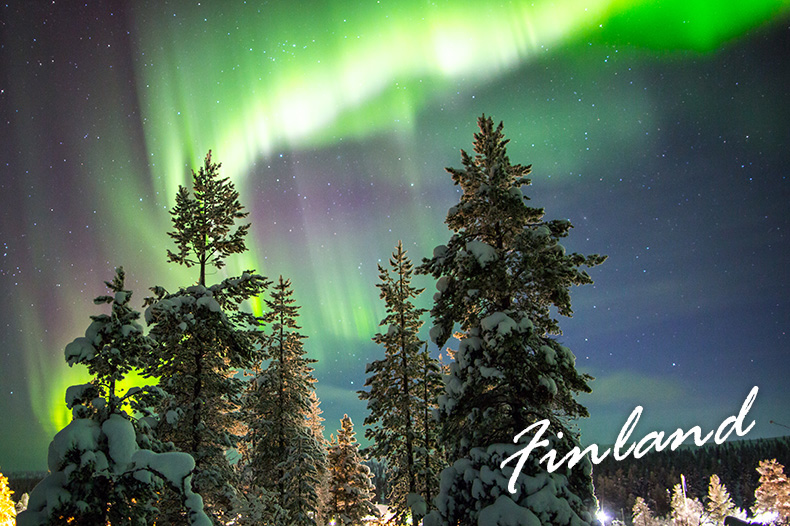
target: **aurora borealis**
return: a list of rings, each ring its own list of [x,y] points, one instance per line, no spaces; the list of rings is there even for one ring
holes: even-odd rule
[[[150,285],[173,289],[195,282],[194,272],[167,263],[169,215],[176,191],[209,149],[238,187],[252,223],[248,254],[228,259],[228,275],[251,267],[272,278],[282,274],[293,281],[309,353],[317,360],[318,391],[329,433],[347,412],[361,428],[364,406],[354,394],[364,383],[365,364],[379,356],[371,339],[384,312],[376,290],[376,262],[385,261],[400,238],[416,262],[449,237],[442,219],[458,197],[444,166],[460,166],[459,148],[470,149],[476,118],[483,112],[504,121],[511,161],[533,165],[533,184],[526,193],[553,218],[568,217],[576,227],[565,244],[571,250],[609,254],[609,261],[591,272],[597,284],[573,291],[575,318],[561,321],[564,342],[576,353],[578,368],[595,376],[593,395],[581,397],[593,416],[581,425],[586,440],[610,443],[635,404],[645,406],[642,431],[698,424],[710,428],[737,410],[751,386],[761,387],[751,415],[758,421],[750,438],[788,433],[768,420],[790,425],[787,336],[790,325],[788,252],[790,101],[790,2],[783,0],[745,2],[581,0],[488,3],[391,1],[248,2],[18,3],[0,4],[0,237],[0,415],[0,472],[44,468],[48,440],[69,418],[63,399],[66,387],[84,379],[62,359],[65,345],[83,332],[98,308],[91,303],[118,264],[126,268],[138,310]],[[428,304],[434,285],[423,277],[423,301]]]

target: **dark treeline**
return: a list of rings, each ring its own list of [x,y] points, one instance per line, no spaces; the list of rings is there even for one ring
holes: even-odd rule
[[[18,473],[10,473],[8,476],[8,484],[10,489],[14,492],[13,497],[15,501],[19,499],[23,493],[28,493],[46,476],[46,472],[20,472]]]
[[[616,461],[611,455],[594,468],[595,492],[602,506],[617,514],[628,518],[637,497],[642,497],[657,515],[661,516],[669,514],[672,487],[680,482],[680,476],[684,475],[689,497],[705,500],[711,475],[717,474],[729,492],[736,507],[747,509],[753,506],[759,475],[756,470],[760,460],[775,459],[784,466],[790,462],[790,436],[776,438],[726,442],[720,445],[711,444],[701,447],[686,447],[673,451],[652,452],[637,460],[630,456],[622,461]]]

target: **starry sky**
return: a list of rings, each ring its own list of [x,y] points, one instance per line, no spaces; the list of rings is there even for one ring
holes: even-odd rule
[[[228,259],[228,267],[207,277],[210,283],[249,268],[292,279],[309,355],[318,359],[316,374],[328,435],[345,412],[354,418],[361,439],[365,408],[354,392],[363,386],[365,364],[383,353],[371,340],[385,311],[376,291],[376,263],[385,262],[400,238],[416,262],[450,237],[442,220],[459,195],[443,167],[460,165],[460,148],[470,149],[477,117],[484,113],[504,122],[512,163],[533,164],[532,205],[545,207],[548,218],[569,218],[576,227],[563,244],[572,251],[609,254],[608,261],[591,272],[596,284],[573,290],[574,318],[561,320],[562,342],[576,352],[578,368],[596,377],[593,394],[580,397],[592,416],[579,424],[584,442],[611,443],[636,404],[645,408],[635,435],[698,425],[710,430],[738,410],[753,385],[761,389],[749,415],[757,422],[747,438],[788,434],[790,423],[788,265],[790,133],[790,3],[786,0],[727,2],[708,0],[580,0],[428,3],[406,0],[247,2],[11,2],[0,8],[0,472],[45,469],[47,443],[70,419],[64,403],[65,387],[86,381],[85,372],[65,365],[63,347],[85,330],[115,266],[124,265],[138,310],[150,285],[174,289],[196,282],[196,272],[167,263],[169,214],[176,190],[209,149],[238,187],[252,223],[248,253]],[[421,276],[422,304],[428,307],[434,283]]]

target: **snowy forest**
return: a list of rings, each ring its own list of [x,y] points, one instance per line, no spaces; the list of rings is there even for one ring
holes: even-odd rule
[[[135,310],[140,291],[129,290],[121,262],[106,282],[107,293],[93,299],[96,311],[63,351],[67,365],[85,367],[93,380],[62,393],[73,420],[53,437],[47,458],[48,474],[30,491],[11,491],[7,477],[0,476],[0,524],[39,525],[54,524],[327,525],[393,524],[514,526],[619,524],[695,526],[725,524],[726,518],[790,525],[790,486],[781,463],[790,460],[786,440],[655,453],[639,460],[593,464],[586,456],[578,465],[549,472],[538,455],[526,459],[515,481],[515,493],[507,491],[514,465],[500,466],[522,448],[512,438],[537,421],[549,421],[549,445],[561,459],[583,443],[573,422],[590,415],[576,395],[589,392],[591,377],[577,369],[573,351],[561,344],[559,316],[572,316],[570,287],[593,283],[586,269],[605,263],[606,256],[567,253],[561,242],[573,227],[566,219],[544,219],[544,209],[530,206],[523,189],[530,184],[531,166],[510,163],[503,125],[483,114],[473,137],[473,153],[461,152],[461,168],[447,168],[452,183],[460,188],[460,201],[447,212],[448,241],[414,263],[400,242],[379,270],[378,288],[386,313],[372,339],[381,348],[380,358],[367,363],[365,387],[357,393],[369,410],[364,422],[324,422],[307,337],[320,335],[321,327],[302,327],[291,281],[284,275],[265,277],[254,269],[210,283],[209,278],[231,258],[246,251],[245,238],[251,229],[241,197],[210,152],[192,176],[192,188],[180,187],[170,211],[172,247],[163,257],[194,270],[195,281],[171,292],[153,283]],[[433,277],[436,287],[429,312],[417,306],[423,290],[411,284],[415,274]],[[142,374],[149,384],[127,388],[126,380],[134,371]],[[371,445],[363,449],[355,436],[362,432]]]

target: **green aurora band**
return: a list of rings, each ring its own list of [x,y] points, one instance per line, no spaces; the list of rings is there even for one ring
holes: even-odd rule
[[[81,145],[96,171],[146,173],[149,177],[124,176],[111,193],[103,192],[98,181],[89,192],[102,197],[95,212],[109,221],[108,230],[127,234],[137,246],[162,247],[160,255],[123,248],[112,254],[130,270],[147,264],[172,287],[195,280],[192,271],[167,266],[164,255],[170,219],[166,212],[179,184],[187,184],[189,172],[211,148],[223,166],[223,174],[237,182],[244,203],[253,210],[253,232],[257,226],[248,183],[255,165],[273,163],[279,154],[327,147],[342,141],[368,140],[382,134],[403,135],[406,149],[419,111],[462,86],[482,86],[549,53],[568,53],[594,42],[647,54],[657,61],[682,51],[709,52],[752,29],[789,12],[790,0],[735,1],[707,0],[629,1],[619,0],[568,0],[495,3],[437,2],[366,2],[348,10],[346,2],[268,3],[264,8],[251,1],[231,6],[224,2],[132,8],[130,36],[135,55],[134,74],[147,167],[119,166],[115,159],[132,159],[139,153],[125,135],[107,123],[99,123],[102,144]],[[383,313],[376,296],[374,268],[360,270],[365,279],[350,279],[348,270],[359,264],[347,250],[325,262],[317,249],[326,238],[339,245],[355,242],[353,231],[334,235],[332,226],[309,215],[329,203],[313,203],[301,215],[304,246],[279,260],[301,256],[311,268],[306,272],[316,295],[303,310],[302,323],[308,333],[321,331],[322,337],[309,342],[311,354],[321,362],[347,342],[369,342]],[[35,412],[53,434],[71,418],[62,401],[66,386],[86,380],[83,372],[67,369],[61,353],[42,352],[42,341],[24,335],[31,392],[47,394],[33,398]],[[282,240],[266,238],[261,225],[245,256],[229,259],[228,275],[251,267],[265,274],[286,268],[266,257],[267,246],[282,246]],[[67,286],[65,293],[81,311],[63,315],[57,326],[69,327],[67,340],[89,323],[85,314],[86,293]],[[409,235],[423,246],[433,243],[436,230],[418,226]],[[27,317],[23,335],[43,334],[45,312],[39,312],[40,320]],[[400,176],[418,183],[424,167],[406,164]],[[108,102],[123,98],[123,87],[111,82],[103,88]],[[147,192],[156,196],[154,203],[129,202],[129,197]],[[294,175],[298,185],[316,175],[306,167]],[[415,192],[408,215],[426,206]],[[19,307],[41,302],[22,293]],[[137,302],[152,282],[135,286]],[[377,183],[389,183],[383,174]]]

